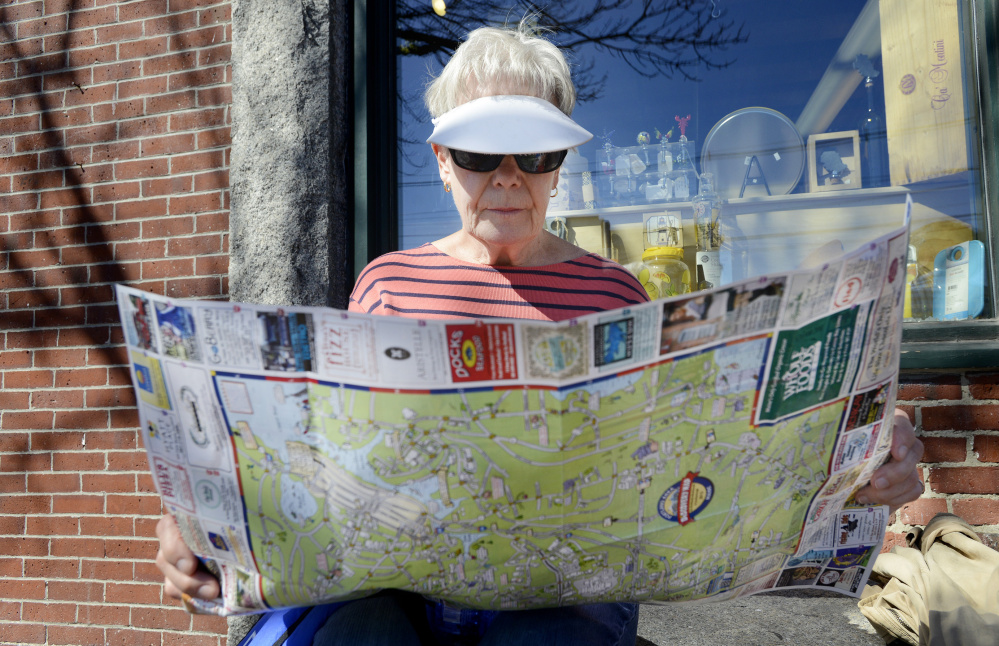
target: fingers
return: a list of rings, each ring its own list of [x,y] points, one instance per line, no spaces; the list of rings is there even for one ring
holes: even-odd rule
[[[208,600],[217,598],[220,593],[220,586],[214,576],[199,567],[199,561],[184,542],[179,530],[172,516],[165,514],[157,524],[156,533],[160,541],[160,545],[156,558],[156,565],[165,576],[164,589],[167,596],[177,599],[182,599],[184,594]]]
[[[856,499],[863,504],[887,504],[893,511],[900,506],[917,498],[923,493],[924,489],[917,467],[923,455],[923,444],[916,436],[912,425],[907,415],[903,411],[895,410],[894,429],[889,461],[877,469],[872,476],[870,484],[857,492]]]

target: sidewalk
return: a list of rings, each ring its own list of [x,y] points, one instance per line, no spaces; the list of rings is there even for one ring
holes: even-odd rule
[[[857,607],[857,599],[825,591],[801,590],[760,594],[730,601],[712,603],[660,605],[642,604],[639,617],[638,646],[730,646],[735,644],[749,646],[885,646]]]

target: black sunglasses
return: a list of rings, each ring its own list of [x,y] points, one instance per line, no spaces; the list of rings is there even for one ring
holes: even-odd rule
[[[531,174],[542,174],[552,172],[559,168],[567,155],[567,150],[549,152],[513,155],[517,165],[523,172]],[[469,152],[448,148],[451,158],[458,167],[473,172],[491,172],[498,168],[505,156],[501,154],[486,154]]]

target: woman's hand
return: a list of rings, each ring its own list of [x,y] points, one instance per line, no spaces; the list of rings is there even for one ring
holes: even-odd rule
[[[184,542],[174,519],[170,514],[164,514],[156,526],[156,534],[160,541],[160,545],[156,558],[156,565],[165,576],[164,589],[167,596],[183,601],[185,595],[208,600],[217,599],[220,594],[220,585],[216,578],[199,566],[199,561]]]
[[[870,484],[857,492],[856,499],[862,504],[878,504],[889,505],[892,514],[902,505],[920,497],[925,489],[916,467],[923,455],[923,444],[915,435],[913,426],[904,410],[896,409],[894,416],[894,430],[889,461],[876,470],[872,476]]]

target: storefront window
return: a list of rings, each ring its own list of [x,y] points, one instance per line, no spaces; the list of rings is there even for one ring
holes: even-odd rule
[[[649,247],[668,249],[659,255],[687,263],[694,282],[729,282],[818,262],[826,255],[848,251],[900,225],[907,195],[913,199],[906,315],[912,322],[994,317],[991,248],[984,185],[974,2],[967,0],[847,0],[835,2],[705,0],[686,3],[663,2],[663,16],[638,17],[644,3],[635,2],[604,13],[599,2],[553,3],[537,22],[555,27],[552,40],[570,49],[581,97],[573,118],[597,136],[567,157],[556,198],[549,205],[547,228],[586,248],[611,257],[637,272],[654,256]],[[453,232],[460,224],[425,140],[432,128],[421,100],[423,86],[450,53],[449,45],[473,28],[523,16],[523,4],[468,0],[448,4],[444,17],[437,17],[428,1],[402,0],[398,3],[399,51],[399,248],[411,248]],[[697,262],[693,217],[697,203],[717,205],[719,254],[714,265]],[[641,36],[646,33],[665,35],[654,58]],[[578,29],[559,32],[558,25],[574,21]]]

